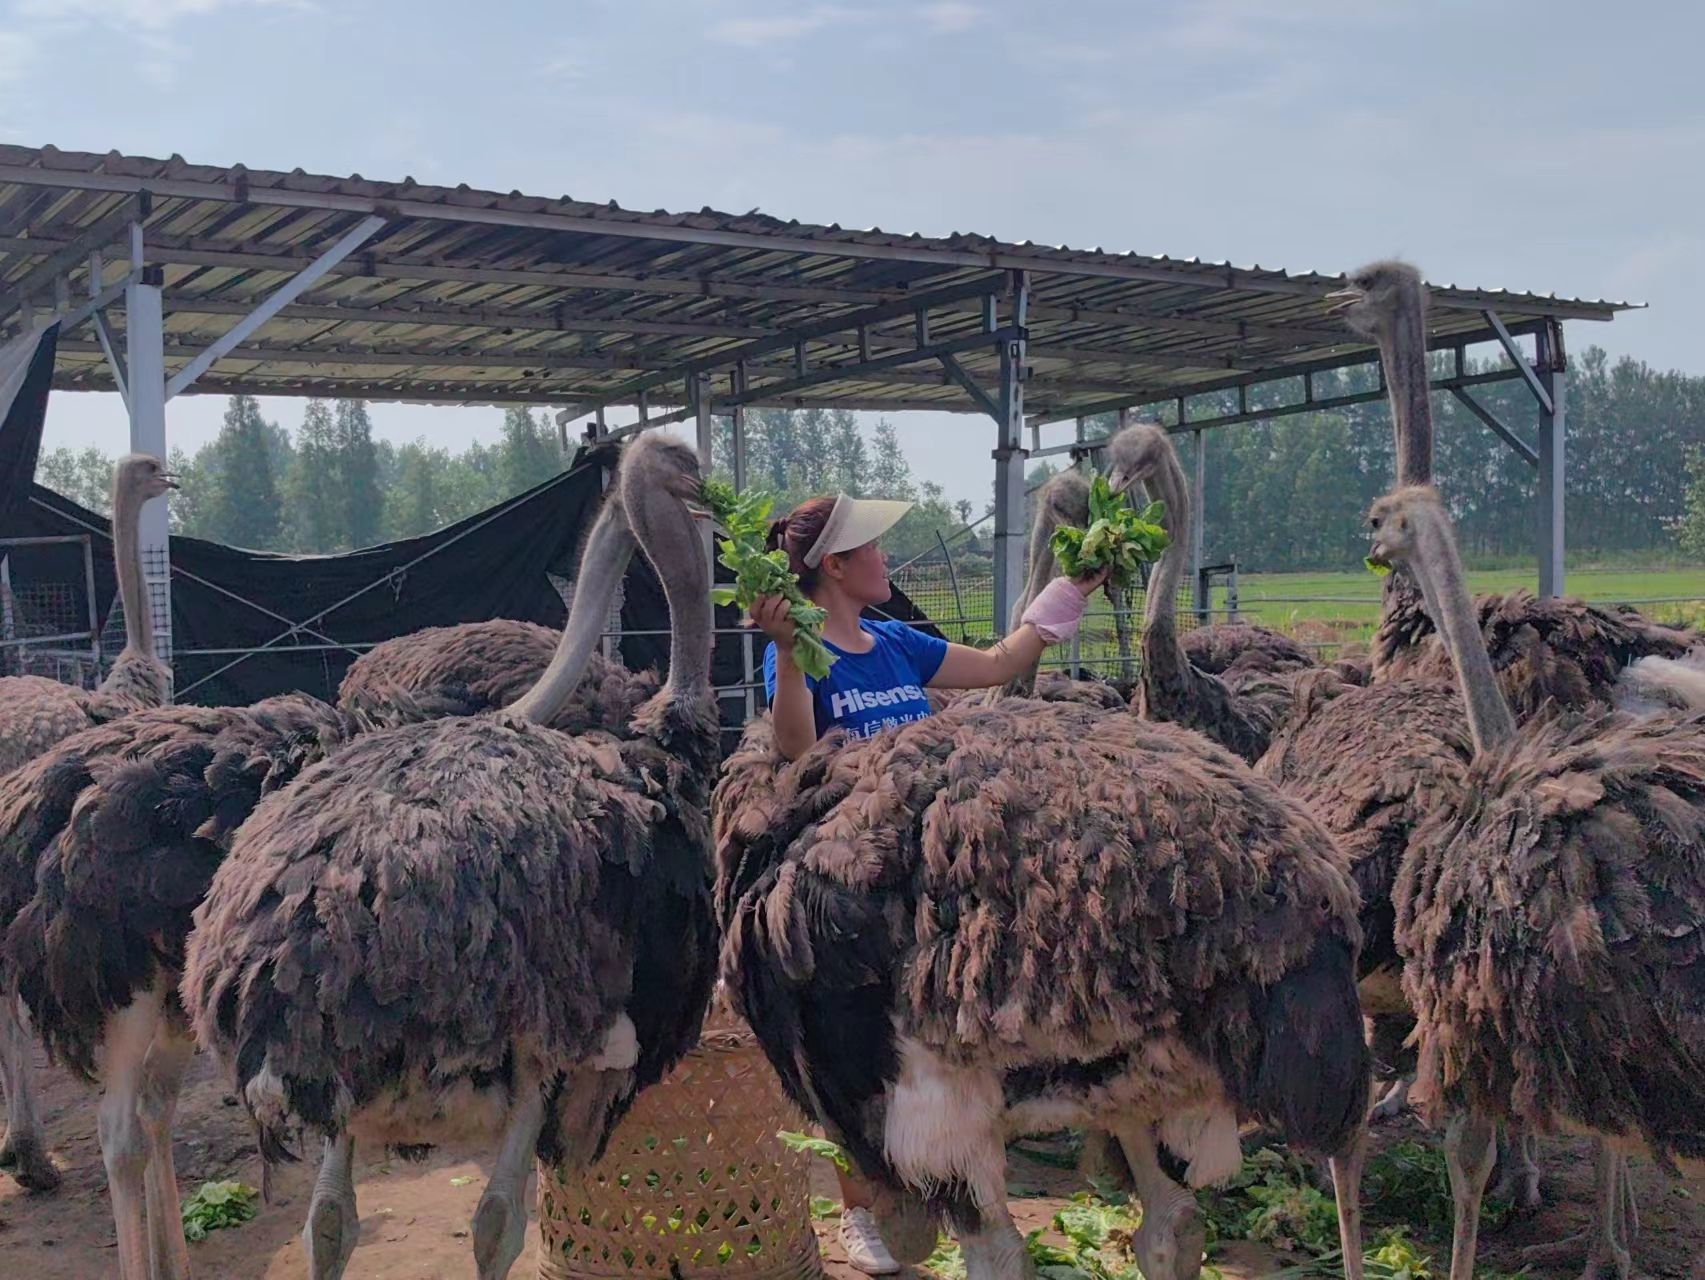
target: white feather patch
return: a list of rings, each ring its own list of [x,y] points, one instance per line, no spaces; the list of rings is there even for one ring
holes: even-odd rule
[[[627,1014],[623,1013],[618,1016],[607,1033],[600,1053],[588,1063],[594,1069],[603,1071],[630,1070],[636,1065],[639,1052],[636,1028]]]
[[[1235,1115],[1225,1107],[1197,1108],[1170,1114],[1160,1121],[1159,1136],[1164,1145],[1188,1163],[1184,1179],[1192,1189],[1225,1182],[1240,1170],[1243,1159]]]
[[[990,1071],[955,1066],[916,1041],[902,1036],[897,1040],[902,1069],[890,1093],[884,1126],[884,1144],[890,1163],[905,1181],[925,1191],[951,1180],[965,1183],[980,1208],[1000,1203],[1004,1195],[1005,1169],[1003,1098],[999,1081]]]

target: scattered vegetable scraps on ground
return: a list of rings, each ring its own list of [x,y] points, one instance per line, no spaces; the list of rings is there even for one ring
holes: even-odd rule
[[[1162,502],[1152,502],[1141,512],[1136,512],[1122,493],[1114,494],[1104,476],[1096,476],[1090,487],[1088,529],[1062,525],[1051,535],[1050,548],[1066,576],[1076,578],[1105,568],[1109,570],[1108,586],[1127,589],[1138,581],[1140,564],[1154,561],[1169,543],[1169,536],[1160,523],[1165,511]]]
[[[181,1213],[185,1238],[192,1242],[203,1240],[211,1231],[240,1225],[256,1216],[258,1191],[236,1180],[205,1182],[183,1202]]]
[[[795,626],[793,661],[803,674],[818,679],[826,676],[835,658],[821,640],[821,627],[827,613],[805,597],[789,567],[785,550],[765,551],[765,541],[773,499],[755,491],[737,495],[730,485],[712,478],[702,481],[702,497],[727,537],[719,540],[719,561],[735,573],[735,586],[713,589],[712,598],[717,605],[733,604],[745,610],[761,595],[780,595],[790,603],[789,616]]]

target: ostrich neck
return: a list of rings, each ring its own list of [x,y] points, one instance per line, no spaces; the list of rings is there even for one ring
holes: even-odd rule
[[[682,509],[685,530],[671,530],[670,544],[686,543],[684,547],[663,548],[664,555],[653,554],[654,548],[647,544],[647,554],[662,581],[669,613],[671,639],[667,693],[675,701],[708,700],[711,695],[710,668],[713,622],[709,568],[691,516]]]
[[[126,631],[125,650],[154,657],[154,640],[150,605],[146,593],[140,545],[140,518],[145,499],[135,492],[121,488],[115,491],[111,526],[114,546],[114,568]]]
[[[1396,450],[1397,485],[1404,486],[1432,484],[1433,436],[1424,316],[1421,306],[1404,304],[1397,312],[1389,329],[1382,329],[1378,343],[1387,381]]]
[[[1493,750],[1512,739],[1516,731],[1514,718],[1497,682],[1484,639],[1478,627],[1454,540],[1442,520],[1438,523],[1429,522],[1417,530],[1417,552],[1409,562],[1429,610],[1450,652],[1467,713],[1471,734],[1478,754]]]
[[[617,503],[606,500],[584,546],[570,612],[562,635],[550,662],[537,681],[505,710],[537,723],[547,723],[558,713],[582,677],[600,637],[635,544]]]
[[[1013,605],[1008,628],[1010,634],[1019,628],[1023,614],[1052,579],[1058,575],[1059,567],[1051,549],[1052,534],[1062,525],[1063,517],[1050,505],[1039,502],[1037,515],[1030,539],[1028,572],[1023,594]],[[1021,696],[1033,694],[1042,659],[1039,652],[1037,658],[1006,685],[1008,692]]]
[[[1166,449],[1154,474],[1144,479],[1151,496],[1163,503],[1169,542],[1151,573],[1146,596],[1142,647],[1144,679],[1152,669],[1158,677],[1162,672],[1181,668],[1186,661],[1176,628],[1176,605],[1187,549],[1191,543],[1192,508],[1181,467],[1172,451]]]

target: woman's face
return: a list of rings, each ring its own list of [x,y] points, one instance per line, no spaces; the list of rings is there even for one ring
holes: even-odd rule
[[[889,583],[885,557],[878,541],[872,541],[851,551],[834,555],[840,570],[837,579],[844,593],[860,605],[878,605],[888,601],[892,593]]]

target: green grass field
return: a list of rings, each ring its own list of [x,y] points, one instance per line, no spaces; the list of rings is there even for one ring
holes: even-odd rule
[[[1381,582],[1372,572],[1354,572],[1241,575],[1239,585],[1239,617],[1328,647],[1367,639],[1377,619]],[[1705,570],[1671,569],[1644,570],[1570,570],[1566,583],[1567,592],[1597,604],[1633,604],[1654,620],[1705,626]],[[955,595],[945,573],[910,571],[900,578],[900,585],[954,640],[960,638]],[[969,640],[987,631],[993,596],[987,580],[969,581],[961,578],[957,600],[962,601]],[[1099,659],[1112,644],[1113,626],[1106,601],[1098,597],[1085,623],[1080,649],[1084,659]],[[1537,585],[1533,570],[1471,570],[1468,581],[1472,592],[1499,592]],[[1216,585],[1213,603],[1215,620],[1223,620],[1226,601],[1223,585]]]

